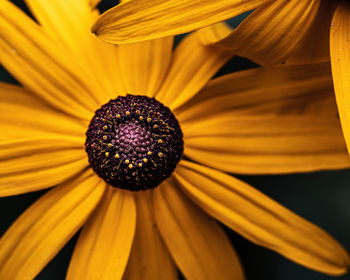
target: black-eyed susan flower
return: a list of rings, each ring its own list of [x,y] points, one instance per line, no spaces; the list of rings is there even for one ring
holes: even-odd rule
[[[244,279],[243,272],[235,252],[226,235],[214,219],[218,220],[253,242],[271,249],[300,264],[323,273],[337,275],[345,273],[349,264],[348,252],[325,232],[280,205],[252,187],[224,172],[253,174],[284,173],[349,167],[350,163],[336,114],[328,63],[298,66],[283,66],[242,71],[209,81],[214,74],[231,56],[230,52],[201,43],[198,32],[188,36],[172,51],[173,37],[130,45],[116,46],[103,43],[90,34],[88,28],[98,15],[85,0],[76,0],[67,5],[59,1],[27,0],[29,7],[40,24],[34,22],[8,1],[0,1],[0,61],[23,86],[0,83],[0,116],[1,120],[0,163],[0,196],[8,196],[53,187],[18,218],[0,240],[0,279],[32,279],[79,229],[83,227],[69,266],[66,279],[177,279],[177,266],[187,279]]]
[[[302,63],[325,60],[329,60],[330,53],[333,79],[339,112],[345,139],[350,151],[350,114],[348,109],[350,105],[350,81],[349,77],[350,67],[350,46],[349,42],[350,10],[349,1],[307,0],[303,1],[295,0],[236,1],[195,1],[155,0],[151,1],[133,0],[121,4],[107,11],[94,25],[93,30],[101,39],[114,43],[135,42],[147,39],[152,39],[194,30],[227,19],[252,8],[257,9],[249,16],[234,30],[220,24],[203,30],[205,40],[264,65],[277,64],[288,60],[288,63]]]

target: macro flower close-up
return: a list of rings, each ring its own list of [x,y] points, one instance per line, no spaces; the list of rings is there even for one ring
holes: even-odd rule
[[[282,65],[241,70],[218,77],[217,73],[233,56],[232,52],[204,42],[211,39],[216,26],[209,32],[198,31],[188,34],[175,46],[173,36],[124,45],[111,45],[98,39],[89,30],[99,16],[99,12],[91,3],[97,1],[75,0],[68,3],[57,0],[25,0],[33,19],[9,0],[0,0],[0,63],[21,85],[0,82],[0,197],[7,197],[49,189],[17,218],[0,239],[0,280],[34,279],[76,233],[81,230],[68,266],[66,279],[179,279],[179,270],[185,279],[246,279],[241,262],[222,224],[255,244],[265,247],[306,268],[329,275],[342,275],[347,273],[350,262],[347,250],[325,231],[231,174],[284,174],[350,168],[350,161],[339,120],[333,89],[330,62],[324,61],[310,64]]]

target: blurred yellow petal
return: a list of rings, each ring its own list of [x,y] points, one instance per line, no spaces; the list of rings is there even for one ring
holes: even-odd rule
[[[35,96],[29,91],[17,86],[0,82],[0,121],[0,139],[27,138],[29,137],[43,135],[58,135],[60,136],[65,135],[69,136],[80,137],[82,142],[84,141],[85,137],[86,125],[76,119],[56,110]]]
[[[133,241],[136,224],[136,211],[135,202],[132,193],[114,188],[109,186],[107,191],[101,202],[96,210],[85,225],[80,235],[71,260],[67,275],[67,279],[107,279],[121,279],[127,263]]]
[[[200,43],[197,34],[193,33],[185,38],[176,48],[169,71],[159,91],[156,96],[156,98],[168,106],[173,109],[183,104],[198,92],[222,66],[232,57],[231,53],[212,46],[206,46]]]
[[[186,279],[235,279],[240,280],[244,279],[243,271],[238,258],[232,247],[228,238],[219,225],[202,211],[178,190],[172,179],[168,179],[159,186],[154,192],[154,211],[158,228],[172,256]]]
[[[328,62],[310,65],[283,66],[269,69],[261,68],[243,71],[228,75],[214,80],[200,93],[176,113],[183,129],[185,146],[185,155],[204,164],[230,172],[249,174],[283,173],[312,171],[316,170],[345,168],[350,166],[345,144],[337,115],[337,110],[332,90],[331,76]]]
[[[0,196],[12,195],[39,190],[45,188],[51,187],[62,182],[68,178],[76,174],[88,166],[88,163],[83,143],[74,138],[62,137],[43,137],[37,138],[33,138],[10,140],[0,140]]]
[[[238,26],[230,35],[216,43],[219,46],[228,49],[241,56],[246,57],[258,63],[265,65],[270,65],[284,62],[295,50],[299,46],[300,42],[305,36],[317,14],[320,4],[320,0],[277,0],[263,6],[259,7]]]
[[[126,280],[137,280],[141,279],[146,280],[174,280],[178,279],[178,275],[176,267],[172,260],[167,248],[166,247],[155,224],[155,221],[150,191],[145,191],[136,193],[135,194],[137,210],[137,221],[135,237],[129,261],[123,279]]]
[[[350,45],[349,41],[350,35],[350,3],[346,1],[340,1],[337,7],[332,20],[330,38],[330,48],[332,71],[334,86],[339,113],[344,135],[347,143],[348,149],[350,152],[350,112],[349,110],[350,102]]]
[[[0,279],[33,279],[40,271],[57,253],[65,244],[78,230],[82,226],[101,198],[105,189],[105,183],[92,173],[92,171],[88,171],[76,178],[50,191],[43,196],[23,213],[8,230],[0,240]]]
[[[172,57],[173,37],[169,37],[161,39],[153,40],[132,44],[122,45],[118,46],[118,52],[119,54],[118,59],[127,94],[128,93],[146,95],[150,97],[154,96],[162,83],[169,66]]]
[[[330,27],[333,14],[337,4],[337,1],[321,1],[320,7],[316,16],[309,30],[301,42],[295,53],[288,59],[287,63],[291,64],[291,63],[295,64],[310,63],[324,61],[330,61],[329,45],[329,41]]]
[[[103,40],[112,43],[129,43],[158,38],[188,32],[197,29],[228,19],[255,8],[268,0],[218,0],[214,1],[208,0],[136,0],[132,1],[128,1],[109,10],[102,15],[92,27],[92,31]]]
[[[0,1],[0,61],[8,71],[26,87],[52,105],[61,110],[79,118],[89,120],[98,103],[94,98],[94,90],[89,87],[88,79],[81,73],[79,68],[72,66],[70,56],[48,36],[43,31],[40,27],[14,5],[8,1]]]
[[[88,83],[94,87],[94,94],[99,101],[99,104],[104,104],[118,92],[123,92],[120,75],[117,64],[117,55],[115,46],[101,42],[90,32],[90,28],[99,15],[98,10],[93,10],[87,0],[73,0],[66,2],[59,0],[25,0],[35,17],[43,27],[44,31],[64,47],[63,48],[71,53],[72,63],[80,65],[80,71],[85,73],[89,78]]]
[[[101,1],[102,0],[88,0],[88,3],[91,8],[95,8]]]
[[[250,186],[239,180],[218,171],[186,161],[182,161],[177,169],[176,178],[187,194],[207,212],[214,217],[256,244],[267,247],[300,264],[317,271],[332,275],[340,275],[346,272],[350,262],[348,254],[338,242],[325,232],[282,206]]]

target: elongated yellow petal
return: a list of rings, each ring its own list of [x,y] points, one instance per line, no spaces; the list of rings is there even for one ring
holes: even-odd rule
[[[63,135],[75,137],[80,137],[82,142],[84,141],[86,128],[88,123],[85,124],[53,108],[35,96],[29,91],[17,86],[0,82],[0,120],[1,118],[0,127],[0,139],[10,139],[25,138],[42,135],[44,136],[51,135]]]
[[[105,189],[105,183],[96,176],[90,170],[76,178],[50,191],[42,197],[24,212],[14,223],[0,240],[0,278],[17,280],[28,279],[33,279],[40,271],[57,253],[82,225],[100,200]]]
[[[287,64],[295,64],[310,63],[324,61],[330,61],[329,41],[330,29],[331,22],[333,14],[337,4],[337,1],[321,1],[320,7],[316,16],[309,30],[301,42],[295,53],[288,59]]]
[[[0,141],[0,196],[13,195],[37,190],[50,187],[60,183],[87,167],[88,165],[87,157],[85,153],[83,143],[74,138],[62,137],[41,137],[39,138],[32,138]]]
[[[135,0],[126,2],[111,9],[104,13],[97,21],[92,28],[93,32],[102,39],[108,42],[115,43],[129,43],[158,38],[187,32],[207,26],[230,18],[255,8],[268,0],[219,0],[215,1],[205,0]]]
[[[95,8],[101,1],[102,0],[88,0],[88,3],[91,8]]]
[[[209,217],[179,191],[171,178],[164,182],[154,192],[154,211],[158,228],[170,252],[186,279],[235,279],[240,280],[244,279],[243,272],[239,260],[223,230],[218,226],[216,222]]]
[[[218,46],[231,50],[237,54],[248,58],[258,63],[265,65],[277,64],[285,61],[297,48],[309,29],[318,11],[321,0],[276,0],[266,5],[259,7],[249,16],[228,36],[221,40],[217,41]]]
[[[109,187],[99,206],[90,218],[81,233],[72,257],[68,271],[67,279],[104,279],[108,280],[121,279],[128,261],[134,235],[136,223],[136,211],[135,202],[132,193]]]
[[[118,46],[118,59],[122,75],[127,93],[148,95],[146,96],[153,97],[162,83],[169,66],[172,55],[173,37],[167,37],[167,38],[152,40],[140,43],[130,44]]]
[[[72,66],[69,54],[44,33],[42,29],[13,4],[6,0],[0,2],[0,61],[10,73],[22,83],[26,87],[30,89],[36,94],[52,105],[61,110],[82,119],[90,120],[92,114],[99,103],[94,99],[94,90],[89,87],[88,79],[81,73],[79,68]]]
[[[205,46],[199,42],[197,34],[193,33],[185,38],[176,49],[174,55],[173,60],[165,80],[156,96],[156,98],[169,106],[173,109],[184,103],[197,93],[224,64],[226,62],[232,57],[232,53],[210,46]]]
[[[218,171],[183,160],[177,170],[176,177],[182,187],[190,196],[195,201],[207,212],[254,243],[267,247],[296,262],[309,268],[331,275],[339,275],[345,273],[349,266],[350,260],[348,255],[344,248],[329,235],[314,225],[308,222],[250,186],[239,180]]]
[[[213,81],[199,94],[176,112],[184,133],[185,141],[185,154],[189,157],[204,164],[230,172],[253,174],[301,172],[326,169],[336,169],[349,167],[350,161],[348,157],[338,118],[336,105],[333,96],[330,72],[328,62],[311,65],[283,66],[269,69],[261,68],[239,72],[219,78]]]
[[[350,113],[349,109],[350,99],[350,46],[349,42],[350,32],[350,4],[346,1],[341,1],[337,7],[332,20],[330,38],[330,50],[331,56],[332,72],[337,103],[338,105],[339,113],[345,139],[347,143],[348,149],[350,152]]]
[[[161,280],[165,279],[170,280],[174,280],[178,279],[177,270],[175,265],[171,258],[167,248],[166,247],[155,224],[152,201],[150,192],[143,191],[135,194],[137,209],[137,221],[135,237],[129,261],[123,279],[126,280],[137,280],[141,279],[146,280]]]
[[[89,84],[94,87],[94,94],[101,104],[105,103],[119,92],[123,92],[123,89],[117,63],[116,52],[115,46],[101,42],[90,31],[90,27],[99,15],[98,11],[93,9],[90,5],[96,5],[98,1],[94,1],[80,0],[72,0],[68,2],[63,2],[60,0],[25,0],[34,15],[43,27],[44,31],[64,47],[66,51],[69,51],[74,59],[72,63],[78,64],[81,68],[80,72],[86,72]]]

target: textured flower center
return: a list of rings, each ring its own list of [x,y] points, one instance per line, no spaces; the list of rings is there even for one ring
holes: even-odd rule
[[[149,98],[145,96],[127,95],[110,101],[95,112],[86,134],[85,148],[92,168],[98,175],[111,185],[120,188],[135,191],[148,189],[157,187],[160,183],[171,175],[183,153],[183,135],[177,119],[169,109],[153,98]]]

